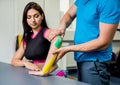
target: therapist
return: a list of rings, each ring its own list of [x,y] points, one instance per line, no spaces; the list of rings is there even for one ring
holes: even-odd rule
[[[70,25],[75,18],[76,18],[76,27],[74,39],[74,45],[63,47],[55,51],[54,53],[58,53],[58,55],[57,60],[61,59],[66,53],[75,51],[74,52],[74,59],[76,60],[78,69],[78,80],[84,82],[88,83],[92,85],[110,85],[109,79],[110,81],[109,64],[110,63],[112,56],[112,44],[111,44],[119,22],[120,18],[120,0],[76,0],[72,6],[70,7],[61,20],[60,24],[57,30],[51,33],[49,37],[52,39],[54,37],[59,34],[61,34],[61,36],[64,36],[66,28]]]

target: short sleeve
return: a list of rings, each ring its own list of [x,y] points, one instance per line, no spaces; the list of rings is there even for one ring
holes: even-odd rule
[[[99,13],[100,20],[98,21],[111,24],[115,24],[119,23],[120,19],[120,0],[100,0],[98,9]]]
[[[79,0],[75,0],[74,4],[77,6],[78,6],[79,2]]]

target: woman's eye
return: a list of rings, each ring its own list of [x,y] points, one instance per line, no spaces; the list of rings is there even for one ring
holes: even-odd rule
[[[30,19],[31,17],[32,16],[27,16],[27,19]]]
[[[40,16],[37,14],[35,14],[34,17],[37,18]]]

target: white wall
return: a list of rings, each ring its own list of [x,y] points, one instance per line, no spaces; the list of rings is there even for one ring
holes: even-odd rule
[[[15,10],[14,4],[14,0],[0,0],[0,61],[9,62],[11,59],[12,54],[13,56],[15,46],[14,45],[15,31],[15,20],[14,22],[15,18],[14,16],[15,14],[14,10]]]
[[[46,18],[48,25],[50,28],[54,28],[54,29],[58,27],[60,18],[60,4],[59,0],[45,0],[45,10]]]

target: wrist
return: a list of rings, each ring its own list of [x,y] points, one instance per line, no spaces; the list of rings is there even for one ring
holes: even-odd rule
[[[66,24],[62,24],[59,26],[59,30],[63,31],[65,33],[66,28]]]
[[[23,66],[27,66],[25,65],[29,62],[27,61],[23,61]]]

